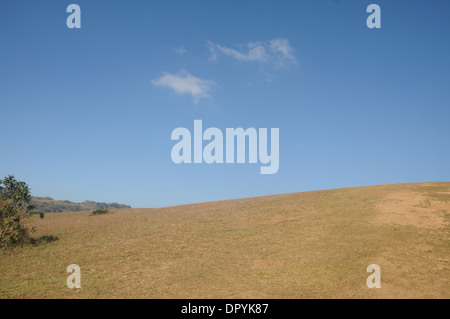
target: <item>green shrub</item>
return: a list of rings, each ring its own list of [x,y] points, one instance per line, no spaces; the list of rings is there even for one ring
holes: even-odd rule
[[[23,220],[29,217],[29,213],[34,207],[31,201],[31,196],[29,188],[25,182],[18,181],[11,175],[0,181],[0,248],[4,248],[18,246],[22,246],[25,244],[30,242],[29,229],[24,225]],[[30,231],[34,231],[33,227]]]
[[[36,211],[34,210],[29,213],[31,216],[35,215],[39,215],[39,216],[42,220],[45,216],[45,213],[41,211]]]
[[[94,210],[91,214],[91,216],[96,215],[100,215],[109,213],[108,209],[96,209],[98,210]]]
[[[48,243],[59,240],[59,238],[55,236],[51,235],[45,235],[38,238],[30,238],[30,244],[33,246],[37,246],[42,245],[46,243]]]

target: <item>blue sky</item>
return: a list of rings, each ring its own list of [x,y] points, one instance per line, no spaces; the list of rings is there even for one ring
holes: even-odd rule
[[[27,1],[7,0],[0,3],[0,127],[2,138],[0,153],[0,177],[12,174],[30,185],[33,195],[78,201],[89,200],[124,203],[137,207],[149,207],[343,187],[406,182],[450,181],[450,50],[449,1],[365,1],[361,0],[257,1]],[[280,128],[280,169],[275,175],[259,175],[260,164],[173,164],[170,154],[175,142],[170,139],[172,130],[181,126],[192,130],[195,119],[202,119],[204,128]],[[81,6],[81,29],[68,29],[66,8],[71,2]],[[381,6],[381,29],[368,29],[366,8],[371,2]]]

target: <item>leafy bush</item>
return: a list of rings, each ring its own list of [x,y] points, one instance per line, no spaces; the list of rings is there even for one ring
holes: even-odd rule
[[[91,216],[96,215],[107,214],[109,212],[108,209],[96,209],[98,210],[94,210],[91,214]]]
[[[42,220],[45,216],[45,213],[41,211],[36,211],[34,210],[29,213],[31,216],[35,215],[39,215],[39,216]]]
[[[22,246],[26,243],[30,243],[29,229],[23,225],[23,220],[29,217],[29,211],[35,207],[31,203],[31,194],[28,186],[25,182],[17,181],[11,174],[9,176],[0,181],[0,248],[3,248],[17,246]],[[34,231],[33,227],[30,231]]]
[[[55,236],[51,235],[45,235],[36,239],[32,238],[30,238],[30,244],[33,246],[38,246],[47,243],[55,241],[57,241],[59,238]]]

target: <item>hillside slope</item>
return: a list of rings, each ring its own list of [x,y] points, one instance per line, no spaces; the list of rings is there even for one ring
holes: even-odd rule
[[[47,215],[42,221],[36,216],[30,221],[38,230],[37,235],[57,235],[59,240],[40,247],[32,247],[1,256],[0,297],[5,298],[241,298],[449,298],[450,276],[450,183],[420,183],[387,185],[319,191],[215,202],[156,209],[127,209],[100,216],[88,216],[89,212],[64,213]],[[77,291],[66,287],[66,267],[70,264],[79,264],[82,275],[82,288]],[[366,269],[369,264],[378,264],[381,268],[381,289],[369,289],[366,284],[367,275]]]

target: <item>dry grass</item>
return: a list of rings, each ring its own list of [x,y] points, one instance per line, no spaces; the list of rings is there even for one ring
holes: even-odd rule
[[[41,221],[37,215],[30,220],[38,231],[35,236],[56,235],[60,240],[37,247],[31,247],[0,255],[0,297],[5,298],[449,298],[450,258],[449,232],[450,228],[450,183],[427,183],[386,185],[291,194],[154,209],[112,210],[110,214],[90,217],[88,212],[49,214]],[[66,287],[66,267],[70,264],[79,264],[82,275],[82,289],[72,290]],[[382,289],[369,289],[366,285],[366,267],[373,262],[381,266]]]

